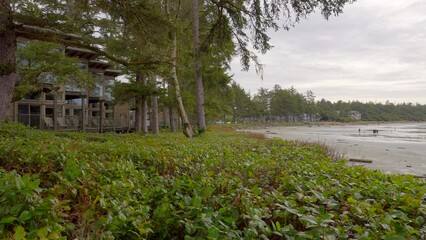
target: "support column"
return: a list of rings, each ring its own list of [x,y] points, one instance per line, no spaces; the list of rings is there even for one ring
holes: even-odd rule
[[[112,126],[113,132],[115,132],[115,106],[114,104],[113,108],[112,112],[113,110],[112,115],[113,115]]]
[[[103,133],[104,129],[104,104],[104,100],[100,100],[99,104],[100,106],[99,105],[100,110],[99,125],[99,132],[102,133]]]
[[[86,132],[85,119],[85,114],[84,101],[85,103],[84,99],[84,95],[81,95],[81,108],[82,112],[81,117],[81,128],[83,132]]]
[[[53,92],[53,126],[55,131],[59,130],[58,129],[57,116],[57,92],[55,92],[57,91]]]

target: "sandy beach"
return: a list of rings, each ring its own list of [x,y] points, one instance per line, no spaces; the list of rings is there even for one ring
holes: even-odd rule
[[[250,130],[250,132],[262,133],[271,138],[280,138],[288,140],[297,140],[324,144],[330,147],[345,158],[350,159],[357,159],[372,160],[372,163],[348,162],[351,165],[361,165],[371,169],[379,169],[386,173],[393,173],[410,174],[423,177],[426,177],[426,123],[394,123],[392,124],[352,125],[318,125],[302,126],[274,127],[262,129]]]

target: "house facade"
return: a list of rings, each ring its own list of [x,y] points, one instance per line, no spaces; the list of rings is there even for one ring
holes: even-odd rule
[[[91,73],[95,82],[95,87],[90,91],[80,88],[73,83],[58,85],[54,85],[53,80],[54,76],[49,76],[44,79],[42,90],[26,96],[22,99],[12,103],[9,113],[9,119],[39,129],[68,130],[98,132],[117,131],[128,131],[132,129],[134,125],[133,115],[128,104],[115,104],[112,97],[111,88],[115,84],[115,79],[121,72],[112,70],[110,64],[106,62],[98,60],[98,54],[89,50],[79,48],[63,46],[60,50],[69,57],[79,58],[80,68]],[[26,39],[19,39],[18,46],[24,46]]]
[[[361,120],[362,118],[362,114],[358,111],[350,111],[349,115],[352,120]]]

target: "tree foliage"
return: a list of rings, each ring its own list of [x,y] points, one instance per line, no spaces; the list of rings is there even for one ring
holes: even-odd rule
[[[58,86],[66,83],[75,85],[78,87],[87,91],[94,87],[94,82],[90,73],[81,69],[78,59],[65,56],[61,48],[58,44],[38,41],[30,41],[18,49],[18,72],[21,76],[21,80],[15,88],[14,95],[14,100],[19,100],[25,95],[42,90],[44,83],[48,83],[54,86]]]
[[[265,53],[271,49],[270,38],[268,34],[268,30],[278,30],[281,24],[284,30],[288,30],[301,20],[318,9],[326,20],[332,15],[336,16],[343,12],[343,8],[346,4],[355,2],[355,0],[309,0],[305,1],[295,0],[281,0],[265,1],[255,0],[243,1],[239,0],[235,1],[231,0],[209,0],[216,7],[210,9],[217,12],[217,17],[211,27],[210,32],[214,37],[216,30],[220,33],[231,33],[236,43],[236,51],[240,56],[243,69],[248,69],[251,61],[254,61],[260,71],[261,67],[256,56],[250,49],[251,46],[255,51]]]
[[[192,52],[195,42],[191,41],[190,24],[194,21],[191,17],[191,6],[189,1],[139,1],[135,0],[123,1],[95,0],[62,0],[58,1],[46,0],[14,0],[12,4],[14,17],[16,21],[14,29],[18,36],[33,39],[37,39],[85,48],[93,51],[107,59],[120,65],[125,72],[142,73],[149,70],[161,75],[164,68],[172,63],[170,56],[173,48],[171,34],[176,32],[179,47],[178,62],[178,73],[183,85],[194,86],[194,82],[190,80],[194,74],[191,69],[195,65],[187,60],[199,55],[202,63],[199,75],[205,79],[207,85],[205,93],[208,98],[205,102],[206,106],[212,109],[226,109],[219,99],[229,90],[230,78],[226,72],[233,56],[239,53],[244,70],[248,68],[252,60],[260,67],[255,54],[250,49],[263,53],[271,49],[268,33],[269,30],[278,30],[280,24],[286,30],[318,8],[326,19],[333,15],[340,14],[345,4],[354,2],[351,0],[325,0],[293,1],[283,0],[265,1],[253,0],[247,1],[215,0],[201,1],[200,8],[195,9],[200,15],[199,35],[200,47],[196,54]],[[195,103],[189,103],[189,105],[198,103],[204,107],[204,98],[197,97]],[[209,116],[213,116],[212,111],[207,110]],[[162,76],[166,80],[170,78]]]
[[[322,120],[331,121],[351,121],[349,115],[350,111],[356,111],[362,114],[362,120],[369,121],[426,121],[426,105],[409,103],[400,103],[396,104],[388,102],[384,103],[379,103],[369,102],[363,103],[359,101],[350,101],[346,102],[342,101],[332,102],[323,99],[317,103],[317,111],[320,115]]]
[[[314,93],[310,90],[303,94],[293,87],[286,89],[281,88],[278,84],[272,89],[261,88],[252,96],[248,93],[238,84],[234,82],[231,86],[232,94],[232,101],[228,102],[222,113],[229,114],[235,114],[237,122],[268,122],[273,121],[275,122],[326,121],[351,122],[359,120],[351,118],[351,112],[360,112],[362,121],[426,121],[426,105],[409,103],[401,103],[395,104],[388,101],[385,103],[378,103],[368,102],[364,103],[357,101],[341,101],[333,102],[323,99],[316,101]],[[215,121],[222,121],[223,114],[215,117]],[[228,122],[232,119],[228,118]]]

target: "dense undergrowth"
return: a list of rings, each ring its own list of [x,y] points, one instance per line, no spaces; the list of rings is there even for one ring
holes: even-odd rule
[[[20,125],[2,123],[0,127],[0,239],[185,239],[378,239],[424,239],[426,231],[426,187],[425,181],[408,176],[388,175],[358,167],[352,168],[346,167],[343,161],[333,162],[327,156],[325,150],[318,146],[278,140],[262,140],[250,138],[240,133],[212,131],[203,136],[188,140],[181,134],[162,134],[158,136],[146,136],[139,134],[105,134],[59,133],[30,130]]]

